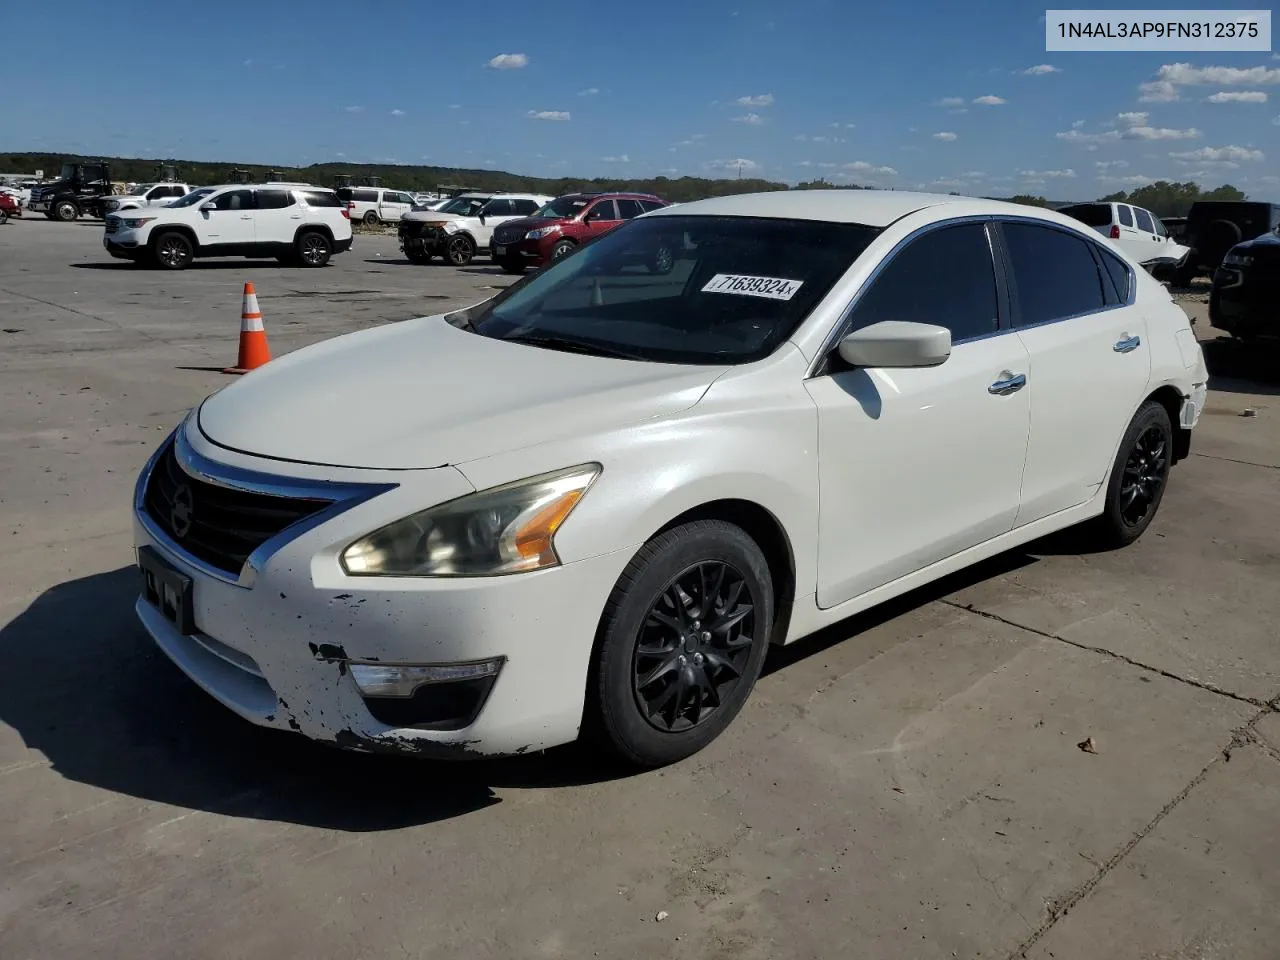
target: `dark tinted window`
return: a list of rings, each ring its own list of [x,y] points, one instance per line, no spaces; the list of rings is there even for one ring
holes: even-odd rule
[[[641,214],[643,210],[639,202],[633,199],[623,198],[618,198],[616,201],[619,213],[621,219],[626,220],[631,219]]]
[[[352,200],[354,191],[350,188],[344,187],[339,189],[336,191],[336,195],[340,200],[344,206]]]
[[[258,209],[283,209],[293,205],[295,201],[291,194],[283,190],[258,190],[257,196]]]
[[[514,200],[512,202],[515,213],[519,216],[530,216],[536,212],[538,208],[537,202],[532,200]]]
[[[995,274],[985,229],[982,224],[964,224],[930,231],[914,239],[888,262],[856,304],[851,329],[858,329],[882,321],[910,321],[945,326],[951,330],[953,341],[959,341],[995,331],[999,325]]]
[[[1091,227],[1099,227],[1111,225],[1112,219],[1112,210],[1110,204],[1096,203],[1094,204],[1080,204],[1061,208],[1059,212],[1071,217]]]
[[[252,190],[230,190],[221,194],[213,201],[217,210],[246,210],[254,208],[254,200]]]
[[[340,208],[346,205],[338,193],[317,190],[315,191],[300,191],[298,195],[309,207],[325,207]]]
[[[614,206],[614,201],[610,199],[598,201],[588,213],[586,218],[588,222],[607,221],[612,221],[618,219]]]
[[[352,191],[352,199],[359,202],[378,202],[379,196],[378,191],[369,189],[358,189]]]
[[[1109,275],[1120,303],[1127,303],[1129,298],[1131,275],[1128,267],[1117,257],[1109,251],[1097,247],[1097,252],[1101,257],[1103,263]]]
[[[496,216],[509,216],[513,215],[512,201],[508,199],[493,199],[483,206],[481,212],[485,217]]]
[[[1133,227],[1134,223],[1131,210],[1128,206],[1122,204],[1118,204],[1117,209],[1120,224],[1127,227]]]
[[[1061,230],[1024,223],[1005,223],[1003,228],[1020,310],[1017,325],[1024,326],[1065,318],[1102,309],[1106,302],[1099,272],[1086,240]]]
[[[665,205],[660,202],[652,200],[643,200],[639,201],[644,212],[649,212],[658,209]]]
[[[1147,233],[1155,233],[1155,228],[1150,214],[1145,209],[1139,208],[1134,208],[1134,212],[1138,229]]]

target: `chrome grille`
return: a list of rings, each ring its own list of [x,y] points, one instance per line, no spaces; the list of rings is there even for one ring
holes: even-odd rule
[[[146,486],[144,506],[149,517],[179,547],[201,561],[233,575],[238,575],[250,555],[261,545],[293,524],[310,516],[330,505],[332,500],[278,496],[228,488],[195,478],[181,468],[171,441],[155,464]]]
[[[110,234],[116,233],[120,225],[120,219],[113,216],[108,216],[105,220],[105,233]]]
[[[494,242],[501,244],[513,244],[523,239],[525,234],[525,230],[520,228],[500,228],[495,231],[494,238]]]

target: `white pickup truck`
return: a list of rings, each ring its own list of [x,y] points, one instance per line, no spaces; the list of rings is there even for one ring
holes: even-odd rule
[[[145,207],[165,205],[189,193],[193,188],[186,183],[171,182],[140,183],[124,194],[114,195],[103,198],[101,203],[104,214]]]

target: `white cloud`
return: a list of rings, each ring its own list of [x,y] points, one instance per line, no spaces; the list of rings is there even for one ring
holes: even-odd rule
[[[1142,126],[1146,125],[1150,116],[1148,112],[1125,112],[1117,115],[1116,120],[1120,125],[1131,127]]]
[[[579,91],[577,96],[584,97],[599,95],[600,91],[599,88],[591,87]]]
[[[1001,105],[1007,103],[1006,99],[992,95],[986,95],[975,98],[972,103],[982,105]]]
[[[1202,133],[1196,128],[1181,129],[1152,127],[1148,125],[1149,114],[1145,112],[1126,112],[1117,115],[1115,123],[1118,128],[1096,133],[1086,133],[1075,123],[1070,130],[1056,133],[1054,137],[1068,142],[1092,145],[1088,149],[1096,149],[1096,144],[1122,139],[1148,141],[1197,139]]]
[[[880,176],[897,176],[897,170],[889,166],[879,166],[863,161],[855,161],[855,162],[843,164],[841,169],[853,173],[870,174]]]
[[[792,138],[799,142],[804,142],[808,140],[808,136],[803,134],[799,134]],[[1280,118],[1277,118],[1277,122],[1280,122]]]
[[[749,125],[762,125],[765,121],[761,116],[752,112],[750,112],[744,115],[732,118],[733,122],[743,123]]]
[[[988,175],[982,171],[967,171],[959,174],[959,178],[967,180],[976,180],[985,179]]]
[[[401,109],[398,108],[390,110],[390,114],[397,117],[405,115],[405,111]]]
[[[601,162],[610,163],[629,163],[630,161],[629,155],[625,154],[614,156],[605,156],[600,158]]]
[[[1175,63],[1161,66],[1153,80],[1142,83],[1139,88],[1141,94],[1140,99],[1145,102],[1168,102],[1180,99],[1179,87],[1208,85],[1223,86],[1255,86],[1280,84],[1280,69],[1260,66],[1247,68],[1226,67],[1222,66],[1196,67],[1188,63]]]
[[[571,113],[567,111],[557,111],[545,110],[541,111],[529,110],[526,115],[530,118],[539,120],[550,121],[566,121],[571,120]]]
[[[1024,178],[1035,180],[1056,179],[1068,179],[1075,178],[1077,175],[1073,169],[1068,168],[1066,169],[1059,169],[1039,171],[1031,170],[1022,170],[1018,171],[1019,175]]]
[[[1260,161],[1264,159],[1264,153],[1260,150],[1246,148],[1232,145],[1223,147],[1204,147],[1194,151],[1170,153],[1171,157],[1177,160],[1207,162]]]
[[[1195,128],[1180,129],[1164,128],[1155,128],[1147,126],[1136,126],[1125,130],[1122,134],[1123,139],[1154,140],[1173,140],[1196,139],[1201,136],[1201,132]]]
[[[345,112],[356,114],[363,113],[365,108],[359,105],[351,105],[344,108]]]
[[[1071,127],[1074,131],[1082,128],[1086,125],[1086,120],[1077,120],[1072,123]]]
[[[1207,98],[1207,102],[1218,104],[1225,103],[1268,103],[1268,94],[1263,91],[1222,91],[1214,94]]]
[[[953,107],[963,106],[965,102],[964,98],[960,97],[945,97],[935,103],[936,106]]]
[[[856,125],[852,123],[845,123],[835,122],[828,125],[834,129],[838,129],[842,128],[847,129],[855,129]]]
[[[491,69],[501,70],[518,69],[526,67],[529,62],[527,55],[520,53],[504,54],[495,55],[485,65]]]
[[[1029,67],[1021,72],[1024,75],[1035,76],[1061,72],[1060,68],[1047,64],[1040,64]]]
[[[809,160],[803,160],[801,161],[797,161],[796,164],[797,166],[806,167],[810,167],[814,166],[814,162]]]
[[[1095,161],[1095,167],[1101,171],[1113,169],[1120,169],[1127,168],[1129,164],[1124,160],[1111,160],[1109,161]]]
[[[1154,178],[1144,175],[1130,175],[1128,176],[1112,178],[1115,183],[1139,186],[1156,182]]]
[[[945,142],[952,142],[958,139],[957,133],[944,131],[935,133],[932,135],[933,139]]]
[[[707,169],[725,172],[737,172],[750,173],[760,169],[760,165],[752,160],[744,158],[722,159],[709,161],[704,165]]]
[[[738,97],[735,102],[738,106],[759,108],[771,106],[774,102],[775,98],[772,94],[767,93],[759,95]]]

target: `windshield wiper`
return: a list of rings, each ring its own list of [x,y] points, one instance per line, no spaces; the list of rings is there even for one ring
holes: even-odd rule
[[[648,360],[646,356],[607,344],[583,341],[552,334],[523,333],[502,338],[505,342],[514,342],[566,352],[642,361]]]

